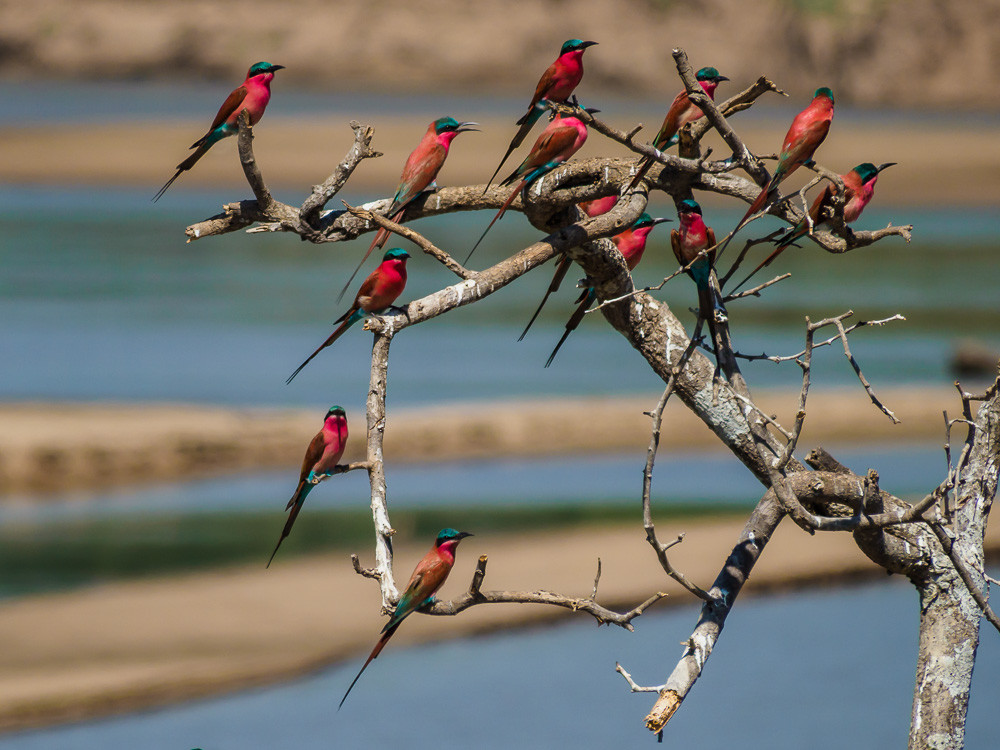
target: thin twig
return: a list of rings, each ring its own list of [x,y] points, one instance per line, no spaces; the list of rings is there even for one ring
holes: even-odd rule
[[[453,259],[451,255],[437,247],[419,233],[412,229],[401,225],[382,215],[359,207],[353,207],[345,201],[341,201],[348,212],[367,222],[371,222],[412,242],[417,245],[427,254],[433,257],[462,279],[470,279],[476,276],[476,272],[470,271]]]
[[[759,161],[750,151],[728,123],[711,98],[703,90],[697,80],[684,50],[676,48],[672,52],[678,72],[692,102],[704,112],[706,118],[717,131],[732,151],[734,160],[762,186],[767,180],[769,176]]]
[[[484,592],[480,590],[486,571],[487,556],[483,555],[479,559],[475,576],[468,592],[450,601],[436,601],[431,605],[420,610],[427,614],[439,616],[453,616],[473,606],[481,604],[512,603],[528,603],[549,605],[590,614],[600,624],[613,624],[630,631],[634,630],[631,622],[652,605],[668,595],[661,592],[653,595],[640,604],[628,611],[619,613],[597,604],[593,598],[570,597],[546,591],[519,592],[515,591],[490,591]]]
[[[805,353],[805,349],[794,354],[788,355],[769,355],[765,353],[758,355],[751,355],[739,353],[735,355],[742,359],[751,361],[766,360],[777,363],[800,359]],[[861,327],[881,326],[896,321],[903,321],[907,319],[898,313],[888,318],[872,321],[859,321],[845,330],[848,335]],[[829,338],[814,344],[813,349],[820,348],[841,340],[840,333]],[[830,318],[815,324],[818,328],[821,325],[831,325],[834,319]],[[843,319],[853,314],[852,310],[837,317]]]
[[[791,277],[791,273],[787,272],[748,290],[725,296],[722,302],[727,303],[731,301],[751,296],[760,297],[760,292],[769,287]]]
[[[853,313],[849,311],[845,316],[834,318],[832,322],[838,329],[839,337],[842,341],[845,354],[847,358],[871,400],[893,423],[897,424],[901,421],[877,398],[850,350],[847,333],[844,328],[842,319]]]
[[[625,670],[621,665],[622,664],[616,662],[616,672],[622,675],[629,686],[632,693],[643,692],[659,692],[663,687],[663,685],[651,687],[643,687],[638,685],[633,679],[630,673]]]
[[[659,284],[646,287],[639,289],[635,289],[628,293],[604,300],[600,303],[587,310],[586,313],[591,313],[610,305],[615,304],[642,294],[660,290],[671,280],[687,272],[699,261],[706,257],[711,248],[699,252],[688,264],[680,267],[675,271],[663,279]]]
[[[374,136],[374,128],[369,125],[362,125],[352,119],[350,126],[354,132],[354,141],[350,149],[328,178],[322,183],[313,187],[312,191],[299,209],[303,222],[311,225],[315,223],[322,209],[343,187],[361,162],[366,159],[382,157],[382,153],[371,149],[371,142]]]
[[[248,182],[257,200],[258,205],[265,213],[272,209],[274,200],[264,181],[259,167],[256,162],[252,147],[253,135],[250,123],[250,114],[248,109],[243,109],[238,116],[238,150],[241,164]]]

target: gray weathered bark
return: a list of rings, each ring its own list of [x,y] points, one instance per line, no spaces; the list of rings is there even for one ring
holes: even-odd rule
[[[649,189],[661,189],[679,202],[698,189],[752,202],[767,174],[759,157],[749,151],[726,119],[776,87],[764,78],[720,107],[702,94],[682,51],[673,53],[686,88],[706,113],[704,121],[681,131],[681,156],[666,155],[632,140],[639,129],[624,134],[582,112],[576,113],[595,131],[658,163],[636,190],[627,193],[608,214],[582,219],[575,203],[622,192],[634,174],[636,159],[602,158],[564,165],[538,180],[511,205],[547,236],[486,270],[465,269],[446,252],[408,229],[408,237],[458,276],[460,281],[367,322],[375,337],[368,408],[368,458],[376,539],[376,569],[358,572],[379,580],[386,608],[399,599],[392,575],[391,529],[381,451],[390,340],[407,328],[488,296],[561,253],[579,264],[596,290],[602,315],[643,357],[668,386],[660,407],[673,392],[708,425],[726,446],[767,488],[709,591],[689,582],[688,590],[705,602],[680,661],[660,688],[639,689],[621,669],[633,690],[655,690],[660,695],[646,721],[650,730],[661,731],[699,677],[744,584],[775,528],[787,514],[806,531],[851,531],[860,549],[886,571],[907,575],[920,593],[920,638],[910,740],[910,748],[961,748],[982,612],[1000,630],[1000,622],[987,605],[983,561],[983,536],[997,482],[1000,448],[1000,389],[994,384],[973,421],[968,394],[963,394],[964,419],[951,422],[969,425],[967,442],[945,482],[913,506],[879,488],[877,473],[857,477],[825,453],[803,466],[792,455],[805,417],[813,330],[832,322],[838,328],[846,354],[873,401],[880,406],[850,353],[842,316],[809,327],[805,355],[792,357],[804,371],[803,385],[795,427],[788,431],[758,409],[739,369],[725,320],[717,320],[713,337],[718,363],[699,353],[669,305],[635,289],[621,253],[606,239],[628,227],[646,207]],[[239,230],[292,232],[316,244],[351,240],[386,223],[372,213],[386,210],[387,200],[345,210],[325,208],[363,159],[378,156],[371,148],[372,130],[353,123],[356,143],[332,175],[298,208],[276,202],[267,190],[253,157],[249,127],[241,123],[240,156],[256,200],[227,205],[224,213],[187,228],[190,240]],[[626,626],[659,596],[655,595],[628,613],[611,613],[593,599],[574,599],[541,592],[481,592],[486,563],[482,559],[465,598],[428,607],[432,614],[455,614],[470,606],[493,601],[537,602],[583,610],[602,621]],[[437,189],[409,207],[402,221],[443,213],[499,207],[506,197],[505,189],[469,186]],[[830,253],[848,252],[894,234],[909,239],[910,227],[890,227],[874,232],[849,232],[839,206],[830,229],[814,233],[811,240]],[[732,158],[708,162],[698,145],[707,123],[722,133]],[[804,215],[791,200],[773,202],[766,210],[794,225]],[[666,546],[655,541],[650,520],[646,531],[667,574],[685,580],[666,560]],[[643,493],[647,502],[653,462],[649,458]],[[835,174],[817,166],[818,179],[840,180]],[[733,174],[739,168],[754,176],[752,180]]]

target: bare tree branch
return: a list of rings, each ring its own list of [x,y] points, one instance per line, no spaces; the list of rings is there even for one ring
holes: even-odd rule
[[[319,217],[320,211],[344,186],[356,168],[365,159],[382,157],[381,153],[371,149],[371,142],[374,136],[374,128],[368,124],[364,126],[352,119],[350,125],[356,137],[349,151],[331,174],[322,184],[314,186],[310,194],[300,208],[300,215],[306,224],[313,225]]]
[[[690,65],[686,53],[681,49],[675,48],[672,53],[680,76],[685,86],[690,100],[704,112],[706,120],[716,129],[732,151],[734,160],[762,186],[770,178],[757,158],[750,151],[728,123],[711,98],[704,91],[696,79],[694,71]]]
[[[346,209],[353,215],[367,222],[371,222],[412,242],[417,245],[427,254],[433,257],[462,279],[470,279],[475,277],[476,273],[467,270],[447,253],[436,246],[416,231],[398,224],[390,219],[374,212],[360,208],[350,206],[346,201],[342,201]]]
[[[634,630],[631,622],[651,606],[668,595],[661,592],[653,595],[632,609],[622,613],[615,612],[597,604],[593,596],[584,598],[566,596],[546,591],[519,592],[507,591],[492,591],[482,592],[479,588],[485,575],[487,558],[484,554],[479,559],[475,575],[479,578],[466,594],[450,601],[435,601],[432,605],[421,610],[427,614],[442,616],[453,616],[473,606],[481,604],[510,603],[544,604],[586,613],[594,617],[598,624],[613,624],[630,631]]]

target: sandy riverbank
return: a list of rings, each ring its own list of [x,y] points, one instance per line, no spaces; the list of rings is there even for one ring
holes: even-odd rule
[[[0,726],[7,730],[111,714],[286,679],[340,660],[353,658],[368,647],[380,627],[377,587],[353,573],[346,553],[277,561],[269,571],[256,564],[206,573],[104,585],[67,593],[21,598],[0,606]],[[78,405],[22,404],[0,406],[0,451],[8,487],[85,486],[109,482],[136,482],[233,471],[246,465],[296,470],[304,446],[323,416],[300,411],[244,410],[164,405]],[[451,405],[390,412],[386,433],[386,456],[389,462],[455,460],[463,458],[646,450],[650,422],[643,413],[657,398],[647,397]],[[565,535],[477,536],[464,543],[459,566],[444,594],[451,597],[466,586],[478,554],[491,557],[485,589],[545,589],[581,596],[589,594],[597,557],[604,561],[599,601],[619,608],[630,607],[661,588],[672,595],[661,607],[694,603],[662,575],[637,525],[626,528],[584,528]],[[869,404],[860,386],[842,391],[813,390],[802,447],[864,439],[872,442],[938,439],[941,434],[941,411],[958,409],[953,390],[945,388],[886,389],[879,394],[904,422],[894,426]],[[747,591],[751,593],[778,586],[819,584],[848,577],[879,574],[845,535],[808,536],[786,523],[770,546]],[[687,522],[659,530],[663,537],[688,532],[672,560],[691,577],[706,586],[715,576],[742,524],[742,520]],[[414,618],[396,639],[400,645],[551,619],[561,612],[539,607],[478,607],[453,619]],[[719,449],[716,437],[678,404],[669,409],[660,450]],[[792,392],[759,393],[760,404],[788,421],[798,401]],[[408,571],[425,546],[399,541],[398,571]],[[1000,554],[1000,532],[990,535],[990,548]],[[351,458],[359,457],[363,441],[354,439]],[[78,438],[68,445],[62,438],[68,430]],[[361,549],[363,563],[370,564],[371,550]],[[595,422],[606,426],[599,436],[590,428]],[[19,466],[20,484],[10,484]]]
[[[822,165],[843,172],[863,160],[900,163],[880,177],[878,202],[881,207],[931,205],[987,206],[1000,204],[1000,144],[989,124],[955,121],[949,127],[956,142],[975,144],[973,148],[954,151],[945,162],[930,145],[940,140],[940,123],[915,118],[892,122],[892,128],[861,120],[839,122],[823,146]],[[0,162],[6,184],[111,185],[137,186],[153,194],[187,152],[188,145],[205,129],[202,121],[115,124],[112,112],[108,124],[40,125],[0,128]],[[373,146],[385,156],[364,162],[353,176],[346,190],[390,194],[397,184],[401,166],[428,124],[414,117],[375,115],[361,111],[333,112],[327,117],[282,117],[279,91],[267,116],[255,130],[255,153],[266,181],[280,201],[301,202],[312,186],[326,178],[350,147],[354,135],[347,122],[353,119],[376,126]],[[482,184],[488,177],[495,157],[483,161],[483,154],[502,155],[510,135],[512,118],[485,117],[474,111],[439,113],[481,122],[482,132],[463,135],[452,150],[438,180],[441,185]],[[171,189],[225,187],[234,201],[251,195],[237,158],[235,138],[217,146]],[[768,122],[740,120],[737,114],[732,122],[751,149],[760,153],[773,152],[787,126],[785,119]],[[662,119],[661,105],[652,102],[644,108],[629,112],[602,111],[601,118],[624,131],[645,122],[645,139],[651,138]],[[576,157],[631,156],[624,147],[594,135]],[[713,133],[705,139],[717,155],[725,152],[725,144]],[[206,206],[205,216],[192,216],[192,223],[213,213],[219,206]],[[916,222],[917,217],[901,214],[896,223]],[[795,177],[795,188],[808,181]]]
[[[61,404],[25,403],[0,405],[0,492],[53,491],[172,480],[223,474],[248,469],[286,469],[294,476],[310,438],[320,426],[322,415],[303,410],[249,409],[151,404]],[[657,392],[643,397],[527,400],[496,403],[462,403],[390,412],[385,433],[385,456],[389,462],[418,462],[591,453],[645,452],[651,423],[644,412],[656,406]],[[841,390],[812,389],[801,447],[835,443],[933,440],[942,439],[941,411],[957,412],[959,404],[952,388],[881,388],[878,394],[902,421],[895,426],[872,406],[860,386]],[[720,450],[717,437],[676,400],[668,406],[660,450]],[[797,392],[760,391],[757,395],[761,407],[791,425],[797,404]],[[352,437],[345,460],[361,460],[364,454],[364,420],[362,414],[350,414]]]
[[[269,571],[257,564],[204,574],[105,585],[70,593],[29,597],[4,604],[0,614],[0,730],[39,726],[123,712],[287,679],[344,659],[357,659],[372,644],[381,626],[377,586],[354,573],[346,553],[277,562]],[[456,596],[467,586],[478,555],[487,554],[490,560],[484,589],[550,590],[573,596],[589,596],[598,556],[603,570],[598,599],[604,605],[628,609],[660,589],[671,596],[658,606],[688,606],[694,624],[697,603],[662,574],[638,524],[628,528],[581,530],[563,535],[476,536],[463,543],[456,569],[441,596]],[[860,554],[847,534],[820,534],[812,538],[788,522],[780,527],[748,584],[747,596],[778,586],[819,585],[842,579],[885,574]],[[454,618],[413,617],[399,632],[390,649],[425,641],[470,634],[573,615],[546,606],[478,606]],[[672,553],[672,562],[702,586],[714,579],[743,523],[739,520],[686,523],[658,530],[664,538],[686,531],[686,541]],[[399,544],[397,571],[409,570],[424,548]],[[994,528],[988,542],[995,555],[1000,551],[1000,533]],[[683,632],[663,634],[672,644],[684,636]],[[371,551],[362,552],[363,563],[370,564]],[[641,629],[649,622],[640,617],[634,624]]]
[[[994,4],[967,0],[886,0],[843,3],[707,0],[695,4],[644,0],[568,0],[514,3],[484,0],[474,3],[393,0],[287,1],[278,13],[266,0],[245,0],[240,6],[238,33],[234,33],[233,6],[220,0],[190,0],[184,3],[122,2],[118,0],[37,0],[0,5],[3,49],[0,75],[181,81],[209,77],[238,82],[251,61],[265,59],[288,66],[282,79],[319,90],[433,92],[443,88],[474,92],[512,90],[528,94],[565,39],[574,36],[601,42],[587,56],[584,92],[608,89],[664,98],[678,89],[670,49],[682,44],[696,66],[713,65],[737,82],[765,73],[794,95],[804,98],[819,85],[831,85],[844,102],[954,108],[995,107],[1000,82],[994,57],[998,33]],[[975,88],[955,85],[969,77],[974,70]]]

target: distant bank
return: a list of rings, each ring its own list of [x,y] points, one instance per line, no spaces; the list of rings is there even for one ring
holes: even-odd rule
[[[190,3],[121,2],[117,0],[35,0],[30,3],[5,3],[0,11],[4,55],[0,56],[0,75],[132,80],[149,78],[179,82],[212,78],[237,83],[253,61],[266,60],[288,66],[281,74],[286,82],[319,90],[402,91],[523,92],[525,100],[564,40],[576,37],[600,42],[588,52],[581,99],[588,102],[603,91],[624,91],[669,102],[678,86],[670,51],[683,45],[695,66],[713,65],[739,85],[766,74],[798,100],[822,85],[832,86],[840,102],[873,106],[993,108],[1000,99],[1000,70],[992,56],[1000,36],[993,3],[976,0],[866,0],[848,3],[783,0],[750,3],[727,0],[693,4],[660,0],[548,0],[513,4],[499,0],[469,3],[345,0],[336,3],[284,2],[279,12],[267,0],[246,0],[239,5],[238,34],[234,29],[234,6],[222,0],[203,0],[197,4],[197,24],[193,23]],[[975,86],[957,85],[971,78]]]
[[[336,662],[360,656],[381,625],[377,584],[354,573],[347,552],[278,561],[266,571],[261,563],[203,573],[102,585],[68,593],[28,597],[4,603],[0,610],[0,642],[17,646],[0,650],[0,731],[37,727],[139,710],[295,678]],[[669,595],[648,612],[667,606],[687,606],[694,623],[699,602],[666,577],[649,548],[638,520],[633,525],[610,527],[603,526],[511,535],[480,534],[464,542],[455,570],[440,596],[452,599],[467,589],[478,555],[490,555],[483,590],[548,590],[579,597],[590,596],[598,557],[603,567],[597,601],[622,612],[661,590]],[[860,553],[849,534],[806,534],[788,521],[780,525],[748,582],[744,596],[793,587],[813,587],[886,574]],[[554,620],[591,617],[542,606],[494,605],[473,607],[456,617],[413,616],[394,641],[393,648]],[[702,587],[710,584],[737,539],[743,520],[688,520],[657,524],[662,540],[685,531],[685,541],[671,551],[671,562]],[[396,574],[409,569],[425,547],[401,542],[396,545]],[[1000,550],[1000,531],[993,525],[986,543],[992,557]],[[371,549],[358,549],[363,565],[372,563]],[[645,615],[634,622],[636,628],[652,627]]]
[[[319,427],[323,415],[303,410],[206,407],[162,404],[19,403],[0,405],[0,493],[46,492],[167,481],[226,474],[247,469],[284,469],[296,473],[306,446]],[[655,407],[658,393],[643,397],[609,398],[556,398],[498,402],[446,404],[417,409],[390,410],[385,431],[385,457],[390,462],[427,462],[595,453],[644,452],[650,438],[650,419],[643,413]],[[879,389],[879,396],[903,422],[895,426],[872,406],[860,386],[838,390],[812,389],[805,430],[799,444],[804,450],[821,443],[891,443],[942,438],[942,410],[957,411],[955,390],[941,387]],[[669,406],[659,450],[721,450],[721,444],[712,432],[677,401]],[[791,425],[798,396],[789,390],[758,393],[759,405]],[[365,415],[349,414],[352,435],[345,461],[364,458]]]

